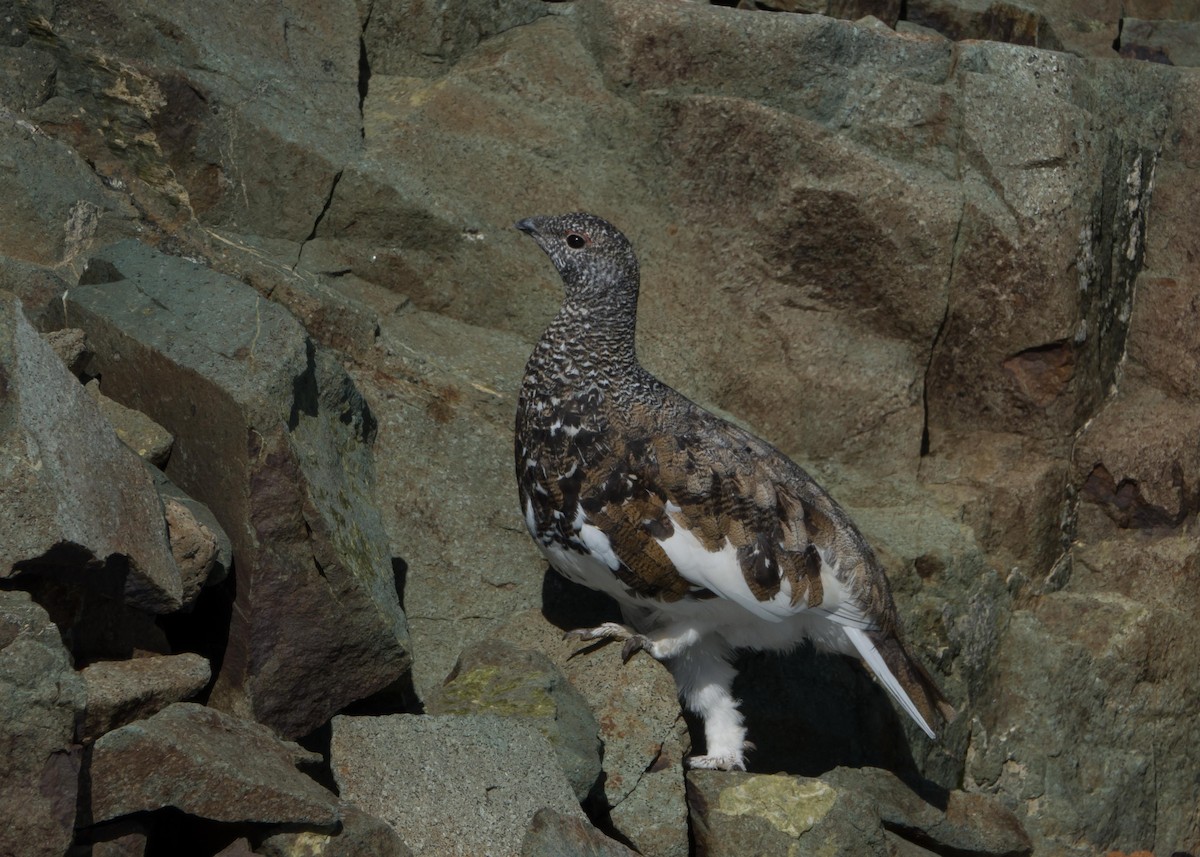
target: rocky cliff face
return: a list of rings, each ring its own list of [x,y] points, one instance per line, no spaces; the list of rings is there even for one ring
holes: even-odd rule
[[[0,778],[0,855],[637,853],[1056,854],[1199,851],[1200,546],[1200,245],[1189,209],[1200,188],[1200,72],[1193,69],[1194,4],[1148,0],[742,2],[743,9],[675,2],[171,4],[22,0],[5,4],[0,66],[0,733],[8,762]],[[612,608],[546,573],[519,520],[511,471],[511,424],[523,363],[560,297],[553,274],[510,227],[521,216],[584,209],[606,216],[635,241],[644,269],[640,353],[649,368],[694,398],[736,416],[802,462],[850,509],[887,564],[912,644],[960,710],[940,745],[914,732],[861,671],[837,658],[744,656],[737,686],[758,745],[749,774],[684,776],[688,736],[666,671],[642,658],[624,666],[609,648],[576,656],[558,632]]]

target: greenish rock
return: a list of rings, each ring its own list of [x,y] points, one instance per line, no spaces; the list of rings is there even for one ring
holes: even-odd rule
[[[63,321],[84,329],[94,352],[91,371],[103,377],[107,395],[154,418],[177,438],[166,472],[171,481],[210,509],[232,542],[238,578],[231,631],[209,704],[268,723],[285,736],[306,735],[345,705],[392,685],[409,667],[407,628],[374,493],[374,465],[370,449],[377,428],[373,414],[337,360],[310,340],[290,313],[243,284],[189,260],[168,256],[136,242],[122,242],[93,257],[86,277],[62,302]]]
[[[521,844],[520,857],[634,857],[638,853],[607,837],[587,823],[577,818],[567,816],[548,808],[543,808],[534,815],[527,833]]]
[[[4,831],[5,852],[33,857],[51,857],[64,854],[73,840],[80,757],[72,748],[75,718],[83,713],[85,702],[84,684],[75,672],[57,627],[50,620],[46,612],[24,592],[0,591],[0,747],[4,747],[5,773],[0,779],[0,826]]]
[[[19,299],[0,291],[0,462],[0,579],[14,579],[24,574],[60,577],[148,613],[168,613],[182,605],[182,581],[171,551],[161,502],[143,462],[121,442],[95,402],[26,319]]]
[[[709,855],[741,854],[914,855],[954,853],[1008,857],[1031,854],[1033,846],[1014,816],[994,798],[926,786],[927,792],[920,795],[889,772],[872,768],[838,768],[818,778],[695,771],[688,773],[689,801],[698,849]]]
[[[578,799],[582,801],[593,791],[601,771],[599,727],[585,699],[546,656],[493,638],[480,641],[464,650],[455,668],[442,687],[425,701],[427,713],[437,715],[487,714],[527,719],[547,738],[553,747]]]
[[[731,817],[748,816],[756,817],[793,838],[798,838],[811,829],[829,813],[836,801],[836,793],[832,787],[820,781],[801,782],[790,778],[757,775],[749,776],[720,792],[715,812]]]
[[[586,821],[548,741],[533,725],[520,719],[490,715],[402,715],[355,717],[340,715],[332,720],[331,766],[342,799],[387,822],[415,854],[464,857],[487,853],[496,857],[516,857],[535,814],[546,806],[566,817]]]

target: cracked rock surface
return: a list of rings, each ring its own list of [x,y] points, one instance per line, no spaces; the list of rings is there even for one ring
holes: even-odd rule
[[[1178,0],[760,0],[716,5],[633,0],[196,4],[16,0],[0,43],[0,598],[0,696],[13,710],[0,728],[15,765],[0,774],[4,805],[30,808],[5,824],[0,853],[236,854],[470,853],[485,809],[499,853],[553,854],[556,841],[586,853],[676,857],[827,848],[832,854],[1200,852],[1200,741],[1193,709],[1200,694],[1200,488],[1200,247],[1192,210],[1200,185],[1200,72],[1194,65],[1195,4]],[[561,632],[611,618],[611,606],[548,575],[516,509],[510,431],[523,364],[562,296],[554,273],[511,227],[520,217],[582,209],[606,216],[634,240],[643,270],[639,354],[650,370],[695,399],[752,427],[811,471],[850,511],[887,566],[909,641],[960,711],[939,744],[915,732],[863,671],[835,657],[740,655],[736,688],[757,746],[745,774],[684,773],[691,740],[668,674],[649,659],[561,641]],[[249,816],[224,787],[193,795],[182,782],[260,784],[275,774],[304,799]],[[177,781],[91,769],[119,744],[123,770],[140,772],[157,733],[188,750]],[[470,783],[461,803],[428,797],[436,784]],[[304,743],[303,772],[275,736]]]

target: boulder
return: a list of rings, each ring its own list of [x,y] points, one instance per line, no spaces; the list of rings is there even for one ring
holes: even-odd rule
[[[161,503],[150,476],[137,455],[122,444],[94,401],[24,317],[18,299],[0,293],[0,374],[6,394],[0,406],[0,579],[30,574],[63,576],[143,610],[156,613],[173,611],[182,604],[182,582],[170,547]]]
[[[157,468],[163,467],[168,460],[174,438],[164,429],[148,417],[103,395],[98,382],[93,380],[84,385],[87,391],[97,403],[123,443],[147,462]]]
[[[538,810],[546,806],[569,817],[585,820],[551,745],[533,726],[515,719],[487,715],[453,716],[395,715],[376,717],[334,717],[330,763],[342,798],[389,823],[417,855],[518,855],[527,829]]]
[[[440,689],[425,699],[425,712],[432,715],[491,715],[520,718],[531,723],[551,744],[578,800],[582,802],[592,791],[601,772],[599,727],[585,699],[546,656],[534,650],[520,648],[500,639],[484,639],[464,649],[454,669]]]
[[[1120,35],[1117,44],[1120,55],[1129,59],[1144,60],[1178,66],[1200,67],[1200,48],[1196,47],[1200,39],[1200,20],[1143,20],[1130,16],[1120,19]]]
[[[136,813],[171,807],[193,816],[228,823],[290,824],[332,829],[339,819],[337,798],[295,767],[299,764],[311,765],[321,758],[277,737],[266,727],[193,703],[180,702],[170,705],[152,716],[106,733],[93,745],[88,776],[90,784],[90,821],[96,823]]]
[[[0,828],[5,831],[0,843],[0,855],[7,857],[60,857],[72,842],[75,823],[79,765],[79,755],[73,746],[74,721],[84,708],[84,685],[74,671],[57,629],[44,611],[24,592],[0,591],[0,746],[5,763],[4,775],[0,779]]]
[[[818,778],[697,771],[688,773],[689,801],[698,850],[708,854],[767,853],[817,853],[833,855],[924,855],[958,853],[1015,857],[1032,853],[1032,843],[1014,816],[995,800],[978,795],[936,790],[920,796],[889,772],[871,768],[854,769],[838,768]]]
[[[87,692],[86,711],[77,731],[79,740],[89,743],[115,728],[151,716],[172,703],[186,701],[200,692],[209,683],[211,672],[208,661],[200,655],[185,653],[180,655],[143,657],[124,661],[101,661],[89,665],[80,671]]]
[[[596,647],[563,640],[563,631],[576,627],[589,627],[619,615],[602,613],[594,595],[548,571],[544,585],[546,609],[563,627],[550,623],[540,610],[528,610],[514,616],[494,632],[496,639],[544,653],[586,700],[599,724],[599,735],[603,744],[602,811],[620,836],[647,857],[685,857],[689,852],[682,768],[689,742],[673,679],[664,667],[643,656],[622,664],[617,645]]]
[[[372,857],[412,857],[412,852],[394,829],[382,820],[364,812],[352,804],[342,803],[339,808],[341,823],[337,833],[326,833],[315,831],[275,833],[265,838],[255,853],[270,857],[358,857],[363,854]]]
[[[255,718],[290,737],[307,734],[348,703],[388,686],[408,668],[407,631],[374,498],[370,448],[376,420],[340,366],[309,339],[290,314],[249,288],[194,263],[162,254],[135,242],[125,242],[92,259],[82,285],[67,294],[63,311],[86,332],[95,352],[92,365],[110,395],[151,416],[174,434],[177,444],[165,471],[171,480],[210,509],[232,541],[238,577],[232,627],[210,704]]]
[[[638,853],[607,837],[579,818],[567,816],[550,808],[542,808],[535,813],[521,846],[520,857],[633,857]]]

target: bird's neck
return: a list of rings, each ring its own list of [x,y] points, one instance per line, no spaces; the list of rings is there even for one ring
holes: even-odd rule
[[[571,367],[584,375],[601,375],[618,378],[634,370],[637,366],[635,341],[636,321],[636,293],[629,299],[622,301],[607,300],[601,306],[585,300],[567,298],[542,338],[542,343],[550,345],[554,360],[564,369]]]

